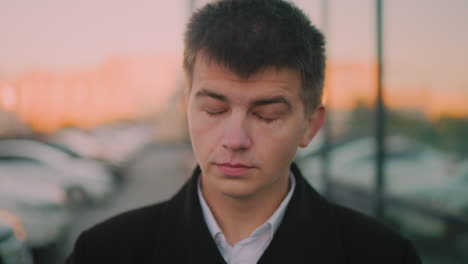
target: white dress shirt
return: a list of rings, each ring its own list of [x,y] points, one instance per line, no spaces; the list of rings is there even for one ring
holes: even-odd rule
[[[198,194],[204,218],[210,232],[219,250],[227,264],[253,264],[257,262],[270,243],[282,220],[285,212],[295,188],[296,182],[292,172],[290,172],[290,186],[289,191],[279,206],[269,219],[265,223],[260,226],[248,237],[231,246],[226,240],[210,209],[205,200],[201,190],[201,177],[199,178],[198,185]]]

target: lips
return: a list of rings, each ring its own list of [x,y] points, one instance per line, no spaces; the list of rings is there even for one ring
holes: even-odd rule
[[[244,174],[249,170],[253,168],[253,166],[250,166],[238,163],[220,163],[222,164],[217,164],[217,166],[220,170],[224,174],[228,176],[240,176]]]

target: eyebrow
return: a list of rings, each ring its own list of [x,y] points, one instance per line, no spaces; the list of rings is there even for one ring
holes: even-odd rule
[[[276,104],[280,103],[281,104],[285,104],[290,110],[292,107],[292,105],[289,100],[282,96],[273,96],[275,97],[256,99],[258,100],[254,100],[250,103],[252,107],[267,105]],[[225,96],[221,94],[204,89],[202,89],[196,93],[194,97],[208,97],[227,103],[229,103],[229,99]]]
[[[213,98],[227,103],[229,101],[227,97],[221,94],[216,93],[211,91],[205,90],[207,89],[203,89],[199,91],[195,94],[195,97],[205,97],[205,96]]]
[[[282,96],[274,96],[276,97],[258,99],[253,101],[252,104],[253,107],[258,106],[268,105],[273,104],[278,104],[276,103],[285,104],[289,110],[290,109],[292,108],[291,102]]]

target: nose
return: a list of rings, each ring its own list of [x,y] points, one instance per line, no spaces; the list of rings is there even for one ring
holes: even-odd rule
[[[248,149],[251,145],[251,140],[248,129],[246,120],[244,116],[240,113],[236,114],[233,113],[228,119],[225,127],[224,134],[222,140],[222,145],[223,147],[232,151],[243,151]]]

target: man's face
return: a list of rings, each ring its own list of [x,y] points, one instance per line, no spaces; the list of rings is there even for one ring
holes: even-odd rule
[[[298,72],[287,68],[281,69],[269,68],[255,74],[246,80],[224,67],[199,57],[196,61],[194,68],[188,106],[188,118],[191,141],[196,159],[201,168],[203,187],[233,198],[247,198],[276,190],[281,186],[287,186],[289,168],[298,146],[306,147],[323,123],[323,107],[307,116],[301,96],[301,79]]]

